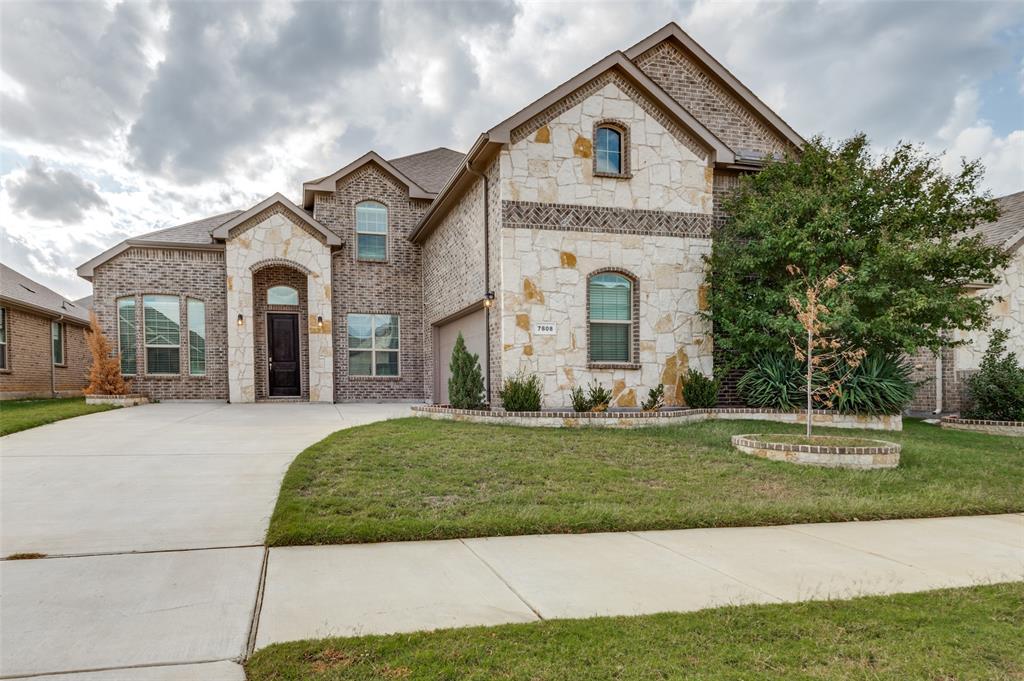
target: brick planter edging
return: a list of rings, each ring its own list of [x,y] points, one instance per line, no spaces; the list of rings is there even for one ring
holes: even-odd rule
[[[841,445],[811,445],[769,441],[762,435],[752,434],[732,435],[731,442],[734,447],[744,453],[771,460],[806,465],[863,469],[878,469],[898,467],[901,449],[900,444],[878,440],[865,440],[874,444],[861,446]],[[825,436],[821,439],[829,439]]]
[[[100,405],[107,404],[125,407],[139,406],[151,402],[147,397],[140,395],[86,395],[86,404],[91,405]]]
[[[1018,436],[1024,436],[1024,421],[1008,421],[973,419],[967,419],[949,416],[941,419],[941,428],[978,432],[1001,435]]]
[[[417,405],[412,407],[414,415],[428,418],[469,422],[540,427],[595,427],[632,428],[689,423],[718,419],[761,420],[788,423],[802,423],[806,412],[787,412],[773,409],[747,408],[666,409],[654,412],[630,411],[578,412],[565,410],[532,412],[509,412],[501,410],[467,410],[435,405]],[[812,410],[812,420],[815,425],[831,427],[897,431],[902,430],[902,417],[898,415],[875,416],[843,414],[834,411]]]

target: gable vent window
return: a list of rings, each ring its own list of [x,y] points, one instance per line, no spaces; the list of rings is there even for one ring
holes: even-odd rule
[[[148,295],[144,297],[144,322],[146,353],[146,373],[151,374],[180,374],[180,305],[178,296]]]
[[[596,172],[619,175],[623,174],[622,157],[623,153],[622,134],[618,129],[606,126],[597,128],[596,143]]]
[[[356,227],[357,249],[356,259],[360,260],[382,262],[386,260],[387,253],[388,217],[386,205],[373,201],[365,201],[356,205]]]

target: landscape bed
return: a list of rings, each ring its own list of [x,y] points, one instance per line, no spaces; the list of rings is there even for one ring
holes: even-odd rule
[[[339,638],[279,644],[258,651],[245,666],[249,681],[338,681],[463,679],[467,680],[520,679],[543,681],[583,678],[593,681],[637,681],[653,679],[839,679],[903,681],[910,679],[1016,679],[1024,675],[1024,658],[1020,650],[1020,632],[1024,626],[1024,582],[909,594],[787,604],[736,606],[689,613],[542,622],[344,639]]]
[[[945,430],[908,418],[903,431],[885,435],[902,446],[901,465],[892,470],[862,471],[794,465],[749,457],[732,449],[730,436],[749,432],[750,422],[726,420],[634,430],[527,428],[406,418],[339,431],[299,454],[286,474],[266,538],[270,545],[330,544],[488,536],[758,525],[1024,512],[1024,439]],[[800,434],[801,426],[763,422],[761,432]],[[820,429],[824,435],[875,437],[875,432]]]
[[[942,417],[941,422],[942,428],[1011,436],[1024,437],[1024,421],[1009,421],[978,419],[968,419],[956,417]]]

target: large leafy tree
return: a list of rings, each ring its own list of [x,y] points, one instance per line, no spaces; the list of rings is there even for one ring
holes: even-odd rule
[[[968,284],[993,280],[995,270],[1007,264],[1007,254],[984,244],[981,237],[965,235],[973,227],[997,218],[995,203],[977,190],[984,168],[977,162],[964,162],[956,175],[943,172],[937,159],[906,143],[878,159],[871,158],[867,137],[859,135],[837,144],[818,138],[809,141],[802,152],[744,179],[725,207],[731,219],[716,232],[709,266],[711,283],[709,316],[714,323],[716,343],[728,366],[747,365],[758,352],[787,352],[788,340],[802,331],[789,309],[789,299],[798,294],[801,282],[786,271],[793,264],[809,277],[821,277],[842,267],[851,272],[843,291],[847,302],[830,321],[833,333],[855,346],[891,353],[925,347],[935,349],[949,342],[948,331],[987,326],[989,300],[968,294]]]

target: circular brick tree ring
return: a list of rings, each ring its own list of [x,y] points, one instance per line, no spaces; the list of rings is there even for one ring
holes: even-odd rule
[[[898,467],[902,445],[888,441],[858,438],[823,436],[813,436],[809,442],[805,436],[794,437],[792,442],[785,441],[789,436],[777,434],[744,434],[732,436],[732,445],[741,452],[762,458],[805,465],[862,469],[881,469]]]

